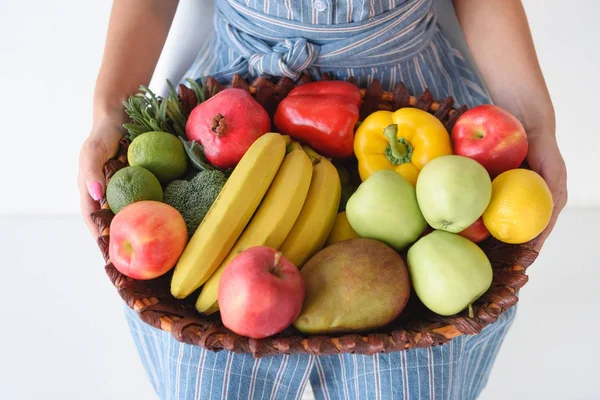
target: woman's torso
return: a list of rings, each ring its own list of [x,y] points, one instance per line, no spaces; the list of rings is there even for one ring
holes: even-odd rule
[[[225,83],[238,74],[247,79],[262,75],[281,76],[297,79],[301,72],[307,72],[316,78],[325,71],[338,79],[356,78],[358,84],[364,87],[377,79],[385,90],[391,90],[400,83],[404,84],[411,94],[418,95],[426,89],[431,90],[435,98],[454,97],[458,104],[474,105],[491,102],[481,82],[460,53],[452,47],[437,24],[433,0],[216,0],[215,31],[183,78],[197,78],[210,75]]]

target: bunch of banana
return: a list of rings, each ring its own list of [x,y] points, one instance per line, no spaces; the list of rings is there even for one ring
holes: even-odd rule
[[[268,246],[276,249],[280,247],[282,243],[294,225],[301,211],[307,195],[311,181],[312,171],[311,161],[305,151],[296,143],[290,143],[289,152],[285,157],[274,179],[258,209],[230,252],[204,286],[196,303],[197,310],[202,313],[209,314],[218,310],[218,289],[221,276],[229,262],[242,251],[255,246]]]
[[[170,290],[175,298],[184,298],[203,285],[195,307],[202,313],[209,314],[218,311],[218,292],[219,282],[224,270],[233,258],[246,249],[256,246],[268,246],[280,250],[291,262],[300,267],[324,245],[333,225],[340,201],[341,185],[337,170],[329,160],[316,154],[311,148],[290,141],[290,137],[268,132],[255,141],[235,168],[213,205],[192,237],[175,268]]]
[[[176,298],[185,298],[207,281],[228,254],[259,206],[277,173],[286,153],[286,137],[276,133],[266,133],[252,144],[233,171],[220,193],[190,240],[174,269],[171,285],[171,293]]]
[[[221,276],[228,263],[241,251],[256,245],[264,245],[278,249],[293,263],[299,267],[323,246],[329,234],[335,219],[340,199],[341,185],[338,173],[330,161],[320,156],[308,147],[301,148],[297,143],[291,143],[292,152],[287,155],[271,187],[249,225],[222,264],[205,284],[196,303],[197,311],[210,315],[218,310],[218,289]]]

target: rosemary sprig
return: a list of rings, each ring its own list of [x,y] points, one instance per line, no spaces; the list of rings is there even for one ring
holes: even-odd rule
[[[187,118],[182,111],[181,103],[178,95],[175,88],[171,82],[168,79],[167,82],[169,89],[169,94],[165,101],[162,102],[165,104],[165,110],[166,114],[172,122],[174,130],[176,135],[185,137],[185,127]]]
[[[129,139],[133,140],[137,136],[145,132],[152,131],[168,131],[168,122],[166,119],[166,104],[161,104],[161,99],[157,96],[147,87],[143,85],[139,87],[141,92],[129,97],[123,104],[126,112],[130,119],[130,123],[122,125],[128,132]]]
[[[126,112],[130,119],[130,122],[123,125],[128,134],[128,138],[131,140],[143,133],[150,131],[162,131],[185,137],[185,126],[188,116],[184,110],[175,87],[168,79],[167,83],[169,90],[169,94],[164,98],[154,93],[149,87],[142,85],[139,88],[140,92],[129,97],[123,104]],[[193,90],[197,100],[196,104],[203,102],[208,98],[208,91],[203,79],[200,84],[195,80],[187,78],[186,81],[190,83],[191,90]]]

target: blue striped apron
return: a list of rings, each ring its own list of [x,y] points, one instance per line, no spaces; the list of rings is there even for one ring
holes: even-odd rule
[[[228,82],[236,72],[246,79],[264,74],[297,78],[301,71],[306,71],[315,77],[326,71],[339,79],[354,77],[363,87],[378,78],[384,89],[390,90],[401,81],[411,93],[418,94],[428,87],[437,99],[453,95],[458,103],[470,106],[491,102],[482,84],[459,52],[452,48],[437,23],[432,0],[297,0],[217,0],[214,21],[215,30],[183,78],[194,78],[210,75],[223,82]]]
[[[388,90],[402,81],[411,93],[418,94],[428,87],[437,99],[452,95],[458,103],[470,106],[491,102],[482,85],[459,52],[452,47],[437,24],[432,0],[216,0],[215,30],[183,78],[197,78],[210,74],[225,83],[236,73],[246,78],[267,74],[295,79],[303,69],[315,76],[325,71],[340,79],[355,77],[362,86],[376,79]],[[178,342],[167,333],[143,324],[132,310],[126,309],[126,316],[139,354],[151,383],[160,399],[300,399],[309,381],[317,399],[448,399],[467,400],[477,398],[486,383],[494,360],[516,311],[514,307],[502,315],[498,322],[484,329],[480,335],[458,337],[443,346],[370,356],[346,354],[335,356],[284,355],[255,359],[250,356],[222,351],[216,353]]]

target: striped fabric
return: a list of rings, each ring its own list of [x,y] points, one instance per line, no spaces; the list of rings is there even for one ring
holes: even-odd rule
[[[315,76],[327,71],[341,80],[354,76],[363,87],[377,78],[387,91],[402,81],[411,93],[419,93],[428,87],[438,99],[452,94],[459,104],[471,106],[490,102],[481,83],[458,51],[452,48],[437,24],[432,0],[247,0],[217,0],[214,20],[215,30],[183,78],[196,78],[208,74],[224,82],[230,81],[235,72],[246,78],[264,74],[296,78],[300,72],[305,70]]]
[[[126,316],[143,365],[159,399],[164,400],[208,400],[212,399],[285,400],[301,399],[309,381],[316,399],[339,400],[351,399],[380,400],[394,399],[403,400],[441,399],[448,400],[469,400],[477,398],[488,380],[489,373],[503,339],[514,318],[515,308],[510,309],[500,317],[498,322],[485,328],[480,335],[458,337],[446,345],[424,349],[413,349],[403,352],[365,356],[348,354],[332,356],[284,355],[254,359],[251,355],[226,352],[211,352],[175,341],[169,333],[148,326],[139,319],[135,312],[126,307]]]
[[[452,95],[458,103],[471,106],[492,101],[459,52],[452,48],[437,24],[432,0],[216,0],[215,30],[184,77],[196,78],[210,74],[226,82],[237,72],[247,79],[264,73],[294,78],[304,69],[315,75],[326,71],[343,80],[353,75],[363,86],[378,78],[384,88],[389,90],[402,81],[413,94],[429,88],[437,99]],[[142,362],[159,398],[171,400],[246,399],[300,399],[309,380],[317,399],[445,399],[468,400],[477,398],[485,384],[496,355],[516,312],[515,307],[503,314],[498,322],[488,327],[479,335],[456,338],[446,345],[428,349],[412,349],[405,352],[364,356],[347,354],[338,356],[281,355],[256,360],[250,356],[225,352],[212,352],[178,342],[169,334],[142,323],[135,313],[127,308],[127,319]]]

